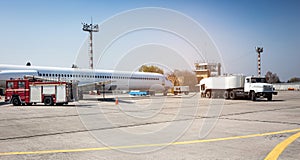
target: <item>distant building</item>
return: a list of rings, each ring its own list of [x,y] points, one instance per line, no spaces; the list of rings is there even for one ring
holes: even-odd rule
[[[206,78],[216,76],[220,76],[221,74],[221,64],[219,63],[195,63],[195,72],[197,79],[197,83],[198,83],[204,78]]]

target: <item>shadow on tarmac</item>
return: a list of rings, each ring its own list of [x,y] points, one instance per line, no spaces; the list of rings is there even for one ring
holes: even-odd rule
[[[116,100],[115,98],[99,98],[96,100],[103,102],[114,102],[115,104]],[[135,102],[133,102],[127,101],[119,99],[118,98],[118,102],[121,103],[126,103],[131,104]]]

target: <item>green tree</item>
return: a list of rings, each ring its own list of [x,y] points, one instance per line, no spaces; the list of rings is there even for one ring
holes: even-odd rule
[[[288,79],[288,83],[291,83],[300,82],[300,78],[296,77],[291,78],[289,81]]]
[[[163,69],[160,68],[156,66],[152,65],[148,66],[146,65],[142,65],[139,69],[140,72],[148,72],[157,73],[164,74],[164,73]]]

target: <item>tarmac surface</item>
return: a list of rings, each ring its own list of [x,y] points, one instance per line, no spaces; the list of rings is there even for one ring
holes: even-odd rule
[[[300,91],[282,91],[273,97],[273,101],[267,101],[263,99],[253,102],[249,100],[229,100],[200,98],[198,94],[193,94],[178,96],[170,95],[166,97],[159,95],[152,97],[133,97],[125,95],[106,95],[110,98],[117,97],[118,105],[113,98],[109,101],[100,101],[97,96],[84,95],[86,100],[75,102],[65,106],[45,106],[41,105],[31,106],[20,106],[16,107],[9,104],[0,103],[0,159],[98,159],[102,160],[115,159],[170,159],[174,160],[207,159],[270,159],[278,157],[280,159],[300,159]]]

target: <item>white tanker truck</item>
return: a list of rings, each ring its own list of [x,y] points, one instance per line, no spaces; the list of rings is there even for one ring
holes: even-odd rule
[[[277,95],[277,93],[273,87],[273,85],[267,83],[265,78],[261,77],[257,77],[251,76],[246,77],[241,75],[229,75],[231,76],[227,76],[211,77],[202,79],[199,84],[200,88],[201,97],[213,98],[222,97],[226,99],[230,99],[245,98],[250,99],[255,102],[256,98],[262,97],[267,98],[268,102],[272,100],[272,95]]]

